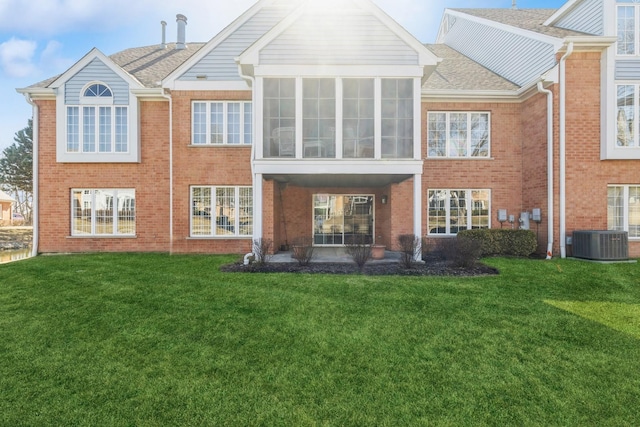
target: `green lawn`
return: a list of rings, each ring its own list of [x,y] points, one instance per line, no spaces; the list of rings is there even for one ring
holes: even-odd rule
[[[640,264],[597,264],[566,260],[491,259],[486,262],[501,269],[501,276],[473,278],[380,277],[285,274],[222,274],[217,268],[234,257],[145,254],[46,256],[0,266],[0,426],[100,425],[172,426],[177,425],[268,425],[320,426],[495,425],[637,425],[640,415]]]

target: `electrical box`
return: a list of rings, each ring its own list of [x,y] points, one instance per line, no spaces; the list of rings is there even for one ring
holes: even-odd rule
[[[508,219],[510,223],[514,223],[515,221],[515,217],[514,215],[510,215],[509,214]]]
[[[507,210],[505,209],[499,209],[498,212],[498,221],[501,222],[507,221]]]
[[[520,225],[520,229],[527,230],[531,227],[530,226],[529,222],[530,216],[529,212],[521,212],[520,218],[519,219]]]
[[[532,220],[535,222],[541,222],[541,209],[539,208],[535,208],[533,209],[532,210]]]

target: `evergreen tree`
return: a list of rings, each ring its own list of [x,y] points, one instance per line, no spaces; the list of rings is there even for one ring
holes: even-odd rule
[[[14,143],[10,146],[3,150],[0,160],[0,184],[4,190],[11,194],[16,200],[16,211],[23,215],[27,222],[31,223],[31,213],[33,186],[33,121],[30,119],[27,127],[17,132],[14,138]]]

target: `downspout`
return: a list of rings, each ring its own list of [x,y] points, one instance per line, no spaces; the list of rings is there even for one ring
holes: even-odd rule
[[[548,220],[548,242],[546,254],[547,261],[553,257],[553,243],[554,233],[553,229],[554,223],[554,214],[553,179],[554,172],[553,165],[553,120],[554,116],[553,107],[553,91],[543,88],[543,82],[539,81],[537,84],[538,91],[547,95],[547,165],[548,171],[547,182],[548,204]]]
[[[161,96],[168,100],[169,104],[169,195],[170,199],[169,204],[170,211],[169,216],[170,225],[169,230],[169,253],[172,254],[173,252],[174,235],[173,230],[173,116],[172,97],[163,90]]]
[[[559,63],[560,69],[559,120],[559,175],[560,173],[559,182],[559,211],[559,233],[561,258],[566,258],[566,122],[566,76],[565,61],[573,52],[574,44],[570,42],[565,53],[561,58]]]
[[[32,219],[32,245],[31,256],[37,256],[38,252],[39,238],[39,202],[39,188],[38,184],[39,176],[39,147],[39,110],[38,106],[29,95],[28,92],[24,94],[26,100],[32,107],[32,151],[32,177],[33,181],[32,186],[32,209],[31,213]]]

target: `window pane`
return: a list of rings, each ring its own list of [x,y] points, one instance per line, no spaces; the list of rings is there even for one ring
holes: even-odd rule
[[[96,152],[95,136],[96,128],[95,130],[96,122],[96,107],[83,107],[83,152]]]
[[[91,228],[92,198],[93,192],[89,191],[86,192],[82,190],[72,190],[72,235],[84,235],[91,234]]]
[[[640,186],[630,186],[629,189],[628,207],[629,223],[629,231],[628,229],[629,237],[635,238],[640,237]]]
[[[328,158],[335,157],[335,79],[303,79],[303,156],[306,158]]]
[[[111,107],[99,107],[99,152],[111,152],[111,145],[112,141],[111,132]]]
[[[80,152],[79,137],[79,107],[67,107],[67,152]]]
[[[252,144],[252,103],[248,102],[244,104],[244,144]]]
[[[251,236],[253,233],[253,203],[252,188],[248,187],[240,187],[239,192],[239,229],[238,234],[244,236]]]
[[[210,140],[212,144],[222,144],[224,141],[224,104],[220,102],[210,104],[211,111],[210,115],[211,127],[211,140]]]
[[[193,104],[193,144],[204,144],[207,142],[206,129],[206,103],[202,102],[197,102]]]
[[[488,113],[471,113],[471,136],[470,140],[471,146],[471,157],[487,157],[489,153],[489,130]]]
[[[114,203],[114,194],[113,190],[95,190],[94,195],[95,223],[95,234],[99,235],[106,234],[114,234],[114,217],[113,213]]]
[[[195,236],[212,235],[212,223],[211,218],[212,206],[211,187],[192,187],[192,202],[191,235]]]
[[[632,85],[617,85],[617,116],[616,120],[617,134],[617,146],[624,147],[629,147],[634,145],[635,135],[634,136],[636,111],[635,102],[635,94],[636,86]]]
[[[382,155],[383,158],[409,158],[413,157],[413,81],[409,79],[382,79],[382,116],[381,120],[382,134],[381,133]]]
[[[216,235],[234,235],[235,226],[235,218],[236,214],[235,207],[235,187],[218,187],[216,190],[216,210],[215,214],[216,226]]]
[[[117,190],[117,203],[118,221],[117,234],[130,235],[134,235],[136,230],[135,223],[135,190]]]
[[[450,217],[449,226],[449,231],[451,234],[455,234],[460,230],[467,230],[467,198],[465,190],[451,190],[449,196]]]
[[[343,158],[374,158],[374,153],[374,79],[343,79]]]
[[[116,107],[115,110],[116,117],[115,130],[116,133],[115,138],[115,152],[128,152],[128,111],[127,107]]]
[[[467,113],[450,113],[450,127],[449,136],[450,140],[449,155],[451,157],[467,157]]]
[[[447,234],[446,225],[446,212],[447,190],[429,190],[428,195],[428,221],[427,228],[429,234]]]
[[[265,157],[295,157],[295,79],[264,79],[264,93],[263,130],[264,146],[263,148]]]
[[[608,187],[608,196],[607,207],[608,205],[607,215],[608,229],[613,230],[622,231],[624,228],[624,212],[623,187],[616,186],[618,187]]]
[[[623,55],[631,55],[635,54],[635,6],[618,6],[618,11],[617,34],[618,38],[617,43],[617,53]]]
[[[471,190],[472,203],[472,207],[471,217],[472,221],[471,228],[489,228],[490,223],[489,208],[489,190]]]
[[[446,138],[447,130],[446,113],[428,113],[428,157],[442,157],[446,156]]]

